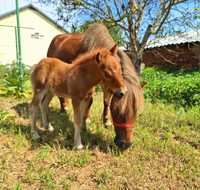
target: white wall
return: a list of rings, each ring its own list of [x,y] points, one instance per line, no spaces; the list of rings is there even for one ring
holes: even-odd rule
[[[58,34],[65,32],[58,28],[52,23],[50,21],[34,10],[30,9],[26,9],[20,12],[20,27],[29,27],[34,29],[21,29],[21,39],[22,53],[23,63],[28,65],[32,65],[36,63],[41,59],[46,56],[47,50],[50,43],[53,37]],[[16,59],[16,54],[15,35],[14,28],[8,27],[4,27],[0,26],[0,63],[10,63]],[[11,15],[0,20],[0,25],[11,25],[16,26],[16,19],[15,15]],[[30,37],[36,33],[39,33],[39,35],[43,35],[37,39]]]

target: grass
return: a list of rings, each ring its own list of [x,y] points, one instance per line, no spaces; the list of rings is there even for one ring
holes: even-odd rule
[[[100,116],[102,109],[102,98],[101,94],[97,94],[91,110],[91,122],[87,128],[87,131],[82,134],[85,146],[85,150],[77,151],[72,149],[73,141],[73,125],[72,112],[71,108],[67,114],[60,114],[57,99],[54,99],[51,105],[51,113],[50,118],[55,129],[54,135],[44,134],[41,142],[32,141],[30,134],[30,116],[28,110],[27,99],[17,100],[10,98],[0,97],[0,189],[26,190],[27,189],[59,189],[82,189],[89,190],[91,189],[112,190],[161,189],[165,190],[168,189],[180,190],[185,189],[200,189],[200,107],[194,107],[188,110],[181,108],[176,108],[172,105],[156,104],[146,103],[144,113],[138,118],[137,125],[134,130],[134,137],[133,146],[128,150],[122,153],[115,146],[113,142],[114,132],[112,128],[106,129],[102,127]]]

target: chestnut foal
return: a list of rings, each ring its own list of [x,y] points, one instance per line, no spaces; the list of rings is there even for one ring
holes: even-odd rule
[[[68,97],[72,98],[72,102],[74,114],[74,125],[75,129],[74,134],[74,147],[78,149],[83,148],[80,132],[85,123],[86,115],[91,100],[92,88],[100,82],[104,83],[107,86],[115,93],[123,96],[127,90],[122,77],[120,64],[119,64],[114,56],[117,50],[116,45],[110,50],[104,48],[93,50],[80,56],[80,57],[74,60],[73,64],[67,64],[56,58],[44,58],[35,66],[31,75],[31,79],[34,93],[33,98],[31,103],[32,113],[32,134],[35,139],[40,137],[36,129],[36,120],[37,108],[40,107],[42,118],[43,127],[50,132],[54,130],[50,124],[48,120],[48,106],[53,96]]]

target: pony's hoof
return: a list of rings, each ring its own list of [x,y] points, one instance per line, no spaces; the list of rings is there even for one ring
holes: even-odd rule
[[[84,146],[81,144],[77,145],[76,146],[75,144],[74,149],[79,150],[83,149]]]
[[[49,132],[53,132],[54,131],[54,127],[50,124],[49,123],[48,130]]]
[[[109,120],[107,120],[104,124],[105,128],[111,127],[112,126],[112,122]]]
[[[35,140],[35,141],[40,139],[40,134],[39,136],[38,132],[34,131],[33,133],[32,131],[32,139]]]

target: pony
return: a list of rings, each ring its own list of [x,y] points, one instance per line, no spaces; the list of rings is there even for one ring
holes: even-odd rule
[[[31,104],[32,112],[32,129],[31,129],[33,137],[36,139],[40,137],[37,131],[36,124],[36,115],[39,106],[41,112],[42,118],[43,127],[47,130],[51,132],[54,130],[49,122],[48,117],[48,106],[53,96],[68,97],[72,98],[72,102],[74,114],[74,147],[77,149],[83,149],[80,132],[82,127],[84,127],[86,118],[85,116],[90,103],[90,99],[92,92],[93,87],[99,83],[100,81],[112,91],[117,96],[123,96],[127,90],[122,77],[120,64],[119,64],[114,56],[117,50],[117,46],[115,45],[109,50],[105,48],[95,49],[83,54],[78,58],[73,61],[72,64],[68,64],[56,58],[45,58],[40,61],[33,69],[31,76],[31,80],[34,94],[32,100]],[[109,72],[110,77],[106,77]]]
[[[120,100],[119,96],[113,95],[112,91],[106,86],[101,83],[103,91],[104,101],[104,107],[102,116],[104,125],[107,126],[110,124],[108,115],[110,106],[111,110],[111,115],[112,119],[115,129],[116,136],[114,141],[117,146],[124,149],[130,147],[132,140],[132,128],[134,127],[136,118],[138,113],[143,109],[144,102],[143,91],[139,78],[131,61],[127,54],[119,48],[114,56],[120,64],[122,72],[123,78],[127,87],[127,93]],[[48,49],[47,56],[50,57],[56,57],[62,60],[70,63],[77,57],[83,53],[95,48],[102,47],[107,48],[111,48],[115,44],[107,29],[103,24],[98,24],[96,23],[89,26],[87,30],[83,33],[70,33],[62,34],[55,36],[52,40]],[[66,105],[66,99],[60,98],[61,110],[63,110]],[[109,75],[106,77],[110,77]]]

